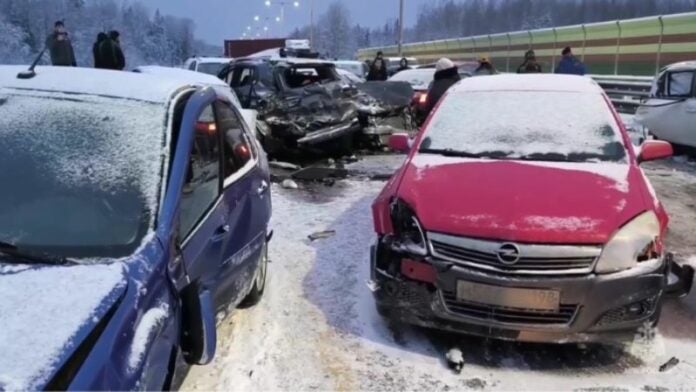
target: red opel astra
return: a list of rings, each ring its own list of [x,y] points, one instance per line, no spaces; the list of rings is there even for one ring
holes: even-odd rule
[[[374,225],[378,237],[372,253],[371,279],[378,310],[383,316],[416,325],[502,339],[537,342],[613,341],[633,336],[638,328],[657,323],[669,268],[663,247],[669,218],[639,164],[673,155],[670,143],[649,140],[639,148],[633,147],[623,125],[601,88],[589,78],[554,75],[500,75],[465,79],[449,90],[414,141],[403,135],[394,135],[389,143],[395,150],[410,151],[405,163],[385,187],[373,205]]]

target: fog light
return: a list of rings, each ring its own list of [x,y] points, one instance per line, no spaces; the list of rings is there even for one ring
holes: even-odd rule
[[[643,314],[644,312],[644,308],[642,303],[636,303],[629,305],[627,308],[628,313],[634,316],[639,316]]]
[[[625,322],[641,319],[642,318],[648,316],[654,312],[657,302],[657,296],[654,296],[641,301],[637,302],[621,307],[613,309],[605,313],[597,323],[598,326],[603,326]]]

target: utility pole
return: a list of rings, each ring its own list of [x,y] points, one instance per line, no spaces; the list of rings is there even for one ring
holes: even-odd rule
[[[404,37],[404,0],[400,0],[400,8],[399,27],[398,48],[398,53],[399,57],[403,57],[402,49]]]
[[[314,34],[315,27],[314,20],[314,0],[311,0],[310,11],[310,47],[311,49],[315,49]]]

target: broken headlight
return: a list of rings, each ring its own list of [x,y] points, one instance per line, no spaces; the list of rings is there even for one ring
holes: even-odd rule
[[[428,248],[425,233],[414,211],[406,204],[402,200],[398,200],[391,205],[391,217],[393,225],[395,237],[394,247],[399,250],[416,255],[425,256],[428,254]]]
[[[595,269],[596,273],[612,273],[632,268],[638,265],[638,263],[656,259],[660,257],[657,246],[660,233],[660,226],[659,221],[654,212],[650,211],[642,214],[635,218],[618,231],[611,240],[607,243],[602,252]]]

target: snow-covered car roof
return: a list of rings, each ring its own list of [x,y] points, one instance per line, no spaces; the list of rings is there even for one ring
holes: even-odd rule
[[[225,82],[218,78],[208,74],[188,70],[184,69],[160,66],[142,66],[134,69],[134,72],[170,79],[178,81],[184,85],[209,86],[214,88],[218,93],[223,95],[229,99],[235,107],[242,108],[238,98],[231,88]]]
[[[526,74],[522,75],[514,74],[502,74],[497,75],[466,78],[452,88],[452,93],[472,91],[548,91],[567,92],[600,93],[603,91],[595,81],[588,77],[583,77],[572,75],[544,74]]]
[[[191,84],[176,78],[163,78],[137,73],[86,68],[62,67],[36,67],[36,76],[30,79],[21,79],[17,78],[18,73],[26,70],[27,66],[0,66],[0,88],[10,88],[96,95],[113,97],[160,103],[167,102],[175,92]]]
[[[681,62],[669,65],[664,68],[663,71],[692,71],[696,70],[696,61],[684,61],[686,62]]]
[[[233,58],[219,57],[195,57],[194,59],[199,62],[204,63],[214,63],[225,64],[229,63],[234,60]]]
[[[416,90],[428,90],[430,83],[434,81],[435,68],[429,68],[431,69],[425,68],[427,69],[416,69],[404,70],[397,73],[390,78],[389,81],[402,81],[407,82]]]

